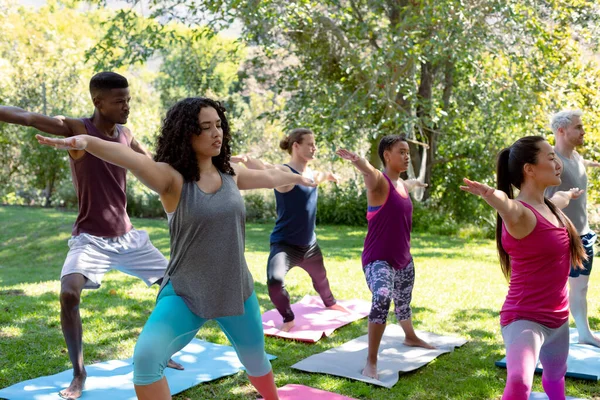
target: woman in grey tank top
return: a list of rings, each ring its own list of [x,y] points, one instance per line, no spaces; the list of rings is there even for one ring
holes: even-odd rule
[[[245,207],[239,190],[296,185],[315,186],[314,182],[299,175],[275,169],[263,170],[251,170],[230,164],[230,132],[224,108],[218,102],[205,98],[186,98],[169,109],[157,141],[157,153],[153,161],[123,145],[84,135],[61,139],[38,136],[39,143],[62,149],[84,150],[111,163],[128,169],[143,183],[158,194],[166,212],[170,215],[171,257],[156,305],[139,338],[134,353],[134,384],[138,399],[171,399],[170,392],[163,371],[170,357],[190,342],[203,324],[209,319],[215,319],[232,343],[255,388],[267,400],[278,399],[272,371],[264,349],[264,339],[259,306],[253,286],[253,281],[244,257],[245,235]]]

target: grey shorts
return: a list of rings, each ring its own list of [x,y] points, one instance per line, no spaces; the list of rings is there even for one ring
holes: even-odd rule
[[[147,231],[133,229],[119,237],[109,238],[99,237],[83,233],[73,237],[68,242],[69,250],[61,272],[61,279],[67,275],[79,273],[86,277],[87,281],[84,288],[91,289],[96,289],[100,287],[104,274],[113,269],[118,270],[141,279],[150,286],[163,277],[167,267],[168,262],[159,250],[153,246],[149,239]]]

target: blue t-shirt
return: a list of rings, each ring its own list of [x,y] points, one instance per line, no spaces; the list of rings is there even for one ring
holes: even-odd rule
[[[273,230],[270,237],[270,243],[285,243],[298,246],[305,246],[313,244],[316,240],[315,230],[318,192],[317,187],[308,187],[300,185],[295,185],[293,189],[288,192],[284,193],[274,190],[275,194],[277,210],[277,219]],[[286,164],[294,174],[301,174]]]

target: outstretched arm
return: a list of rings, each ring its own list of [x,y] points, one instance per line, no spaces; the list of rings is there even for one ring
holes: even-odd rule
[[[339,177],[335,174],[332,172],[323,172],[319,171],[314,174],[315,179],[315,183],[318,185],[322,183],[327,181],[337,183],[339,182]]]
[[[467,192],[481,197],[492,207],[497,210],[505,225],[509,233],[516,238],[523,238],[532,231],[535,226],[536,220],[535,215],[518,201],[509,198],[505,192],[498,190],[476,181],[472,181],[466,178],[462,178],[466,186],[460,186],[460,189]]]
[[[554,194],[550,200],[560,209],[564,209],[569,205],[570,201],[579,198],[584,192],[584,190],[577,188],[572,188],[567,191],[559,191]]]
[[[583,159],[583,163],[585,167],[600,167],[600,162],[598,162],[590,160]]]
[[[278,187],[297,184],[312,187],[316,187],[316,183],[313,181],[300,175],[280,170],[276,168],[263,170],[257,170],[242,168],[234,164],[232,164],[237,177],[237,185],[240,190],[258,189],[263,188],[272,189]]]
[[[276,166],[270,163],[251,157],[247,154],[239,154],[241,155],[231,156],[230,161],[234,163],[241,163],[245,165],[248,169],[261,170],[276,168]]]
[[[359,171],[363,176],[367,190],[374,191],[381,187],[386,183],[382,173],[373,167],[366,159],[361,157],[354,153],[344,149],[339,149],[335,153],[343,159],[350,161]]]
[[[3,122],[25,126],[30,126],[43,132],[64,137],[68,137],[86,133],[85,127],[82,121],[77,119],[62,117],[64,116],[51,117],[41,114],[27,111],[18,107],[6,106],[0,106],[0,121]]]
[[[179,175],[171,166],[165,163],[157,163],[145,155],[137,152],[125,145],[118,143],[111,142],[87,135],[79,135],[64,139],[49,138],[39,135],[35,135],[40,144],[60,149],[75,150],[84,150],[103,160],[129,170],[145,185],[154,191],[161,195],[168,192]]]
[[[417,179],[409,179],[405,181],[404,182],[407,188],[408,192],[412,192],[413,191],[417,188],[424,188],[428,186],[428,185],[422,182]]]

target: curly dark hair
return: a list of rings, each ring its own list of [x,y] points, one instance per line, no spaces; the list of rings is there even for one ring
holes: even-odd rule
[[[197,158],[191,143],[191,137],[202,131],[199,122],[199,114],[202,107],[211,107],[216,110],[221,120],[221,127],[223,131],[222,145],[220,154],[212,158],[213,163],[218,170],[229,175],[235,175],[234,171],[230,164],[231,150],[230,145],[231,135],[224,107],[217,101],[207,98],[196,97],[184,99],[178,102],[169,109],[163,122],[160,134],[157,139],[155,161],[168,163],[182,175],[185,181],[197,181],[201,178],[197,162]]]

